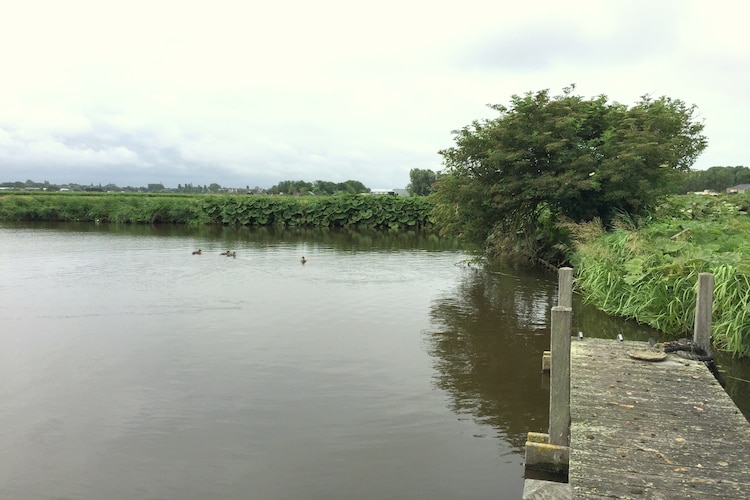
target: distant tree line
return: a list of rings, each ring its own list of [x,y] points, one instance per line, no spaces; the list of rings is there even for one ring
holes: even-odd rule
[[[273,186],[265,192],[269,194],[300,195],[322,195],[355,194],[368,193],[372,190],[359,181],[353,180],[349,180],[339,183],[330,182],[330,181],[317,180],[313,182],[308,182],[301,180],[285,180]]]
[[[680,190],[682,194],[690,192],[698,192],[706,190],[711,190],[719,192],[723,192],[728,188],[741,184],[750,184],[750,168],[743,166],[716,166],[705,170],[692,170],[685,175],[683,183]]]
[[[104,185],[100,183],[96,185],[93,184],[85,185],[75,183],[55,184],[48,181],[38,182],[28,179],[24,182],[19,181],[11,182],[0,182],[0,188],[24,190],[59,191],[84,192],[130,192],[134,193],[139,192],[175,192],[175,189],[167,189],[161,184],[149,184],[145,187],[121,186],[111,183]]]
[[[105,185],[99,184],[95,185],[93,184],[85,185],[74,183],[55,184],[48,181],[38,182],[28,179],[25,181],[12,181],[0,182],[0,188],[24,190],[62,191],[89,192],[107,192],[111,191],[124,192],[148,192],[148,187],[133,187],[131,186],[121,187],[111,183]]]
[[[283,181],[269,189],[258,187],[231,188],[223,187],[217,183],[212,183],[208,185],[178,184],[177,188],[167,188],[161,183],[150,183],[145,186],[138,187],[128,186],[122,187],[112,183],[104,185],[100,184],[83,185],[74,183],[54,184],[48,181],[38,182],[28,179],[24,182],[18,181],[0,182],[0,188],[32,191],[36,190],[45,191],[98,192],[128,192],[203,194],[218,194],[222,193],[237,194],[277,194],[300,195],[312,194],[317,195],[352,194],[367,193],[371,190],[360,181],[350,180],[340,183],[319,180],[312,183],[301,181]]]

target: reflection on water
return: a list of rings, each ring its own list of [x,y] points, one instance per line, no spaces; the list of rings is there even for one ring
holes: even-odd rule
[[[326,248],[351,251],[372,251],[417,249],[425,251],[458,251],[457,241],[440,237],[434,232],[422,230],[375,230],[344,228],[307,228],[259,227],[208,225],[189,227],[181,225],[165,224],[149,225],[74,223],[59,223],[37,222],[16,223],[6,222],[2,227],[19,230],[50,231],[75,235],[87,234],[117,236],[128,238],[136,237],[181,239],[198,242],[207,242],[219,248],[233,247],[250,243],[262,246],[286,245],[302,243],[308,244],[313,248]]]
[[[510,442],[514,452],[521,453],[528,431],[541,431],[547,428],[548,394],[544,376],[540,372],[541,354],[549,345],[548,325],[549,307],[554,297],[554,282],[549,274],[509,270],[490,272],[475,270],[463,276],[459,285],[433,302],[430,314],[437,329],[431,333],[428,341],[429,351],[435,358],[436,384],[451,396],[450,406],[456,412],[492,426],[502,438]]]

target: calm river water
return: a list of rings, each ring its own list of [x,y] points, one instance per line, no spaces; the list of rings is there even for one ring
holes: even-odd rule
[[[481,270],[469,265],[461,251],[436,237],[411,233],[85,225],[3,225],[0,231],[0,498],[151,499],[247,499],[520,498],[523,485],[523,446],[527,432],[547,429],[548,380],[540,373],[541,352],[548,347],[549,308],[556,299],[556,275],[537,271]],[[645,339],[655,334],[577,304],[573,328]],[[750,401],[741,383],[732,390],[743,401]],[[738,367],[732,375],[746,377],[746,367]],[[236,258],[219,256],[225,250],[237,251]]]

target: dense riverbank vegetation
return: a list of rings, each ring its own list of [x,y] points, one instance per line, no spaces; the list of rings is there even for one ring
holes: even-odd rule
[[[196,195],[99,193],[68,193],[20,192],[0,194],[0,220],[17,221],[82,221],[120,223],[147,223],[212,224],[258,226],[398,228],[421,228],[431,226],[430,213],[432,206],[424,197],[371,196],[367,195],[302,197],[282,196]]]
[[[671,337],[692,337],[698,273],[711,272],[715,280],[712,331],[714,344],[718,347],[741,356],[750,356],[750,240],[747,236],[750,232],[750,195],[712,197],[688,195],[671,197],[656,207],[650,216],[635,219],[624,217],[618,218],[608,232],[599,220],[565,226],[573,235],[574,244],[571,253],[571,262],[576,272],[577,287],[585,299],[607,313],[634,319],[651,326]]]

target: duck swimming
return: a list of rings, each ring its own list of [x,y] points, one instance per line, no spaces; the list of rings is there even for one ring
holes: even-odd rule
[[[200,249],[197,250],[192,252],[192,255],[200,255],[202,254],[202,250]]]
[[[307,261],[308,260],[304,257],[306,256],[302,256],[300,260],[301,264],[305,264]]]

